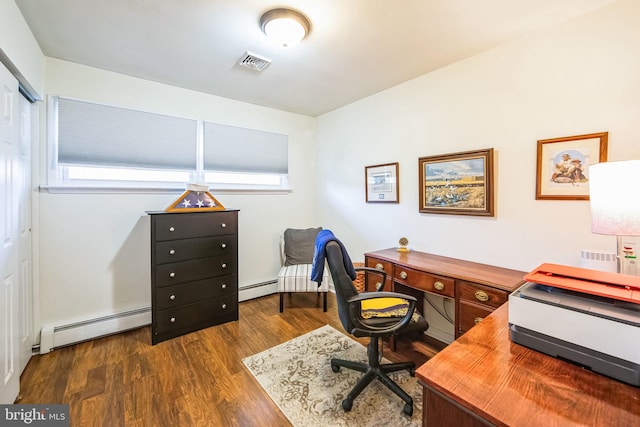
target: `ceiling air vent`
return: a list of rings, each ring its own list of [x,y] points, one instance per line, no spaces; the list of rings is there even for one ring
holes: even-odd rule
[[[247,51],[239,60],[237,63],[242,66],[251,69],[255,71],[261,71],[267,67],[271,62],[271,60],[251,52]]]

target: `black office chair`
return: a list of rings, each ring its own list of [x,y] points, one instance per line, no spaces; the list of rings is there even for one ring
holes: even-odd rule
[[[335,287],[339,316],[344,329],[349,333],[357,337],[370,337],[367,351],[368,363],[364,363],[332,358],[331,365],[333,372],[338,372],[341,367],[365,373],[343,401],[342,406],[345,411],[350,411],[354,400],[374,379],[378,379],[405,402],[403,412],[410,417],[413,412],[413,399],[386,374],[407,369],[411,376],[415,376],[415,362],[410,362],[382,364],[379,349],[381,339],[389,337],[395,333],[403,333],[413,331],[425,331],[428,327],[428,323],[418,312],[414,313],[417,300],[412,296],[391,292],[368,292],[358,293],[353,284],[353,279],[348,272],[346,264],[351,262],[349,256],[343,250],[342,244],[335,239],[325,244],[325,254]],[[378,298],[400,298],[408,302],[408,307],[402,316],[379,316],[365,317],[361,307],[361,302]],[[367,269],[368,272],[376,272],[383,276],[381,283],[385,283],[386,272],[373,269]]]

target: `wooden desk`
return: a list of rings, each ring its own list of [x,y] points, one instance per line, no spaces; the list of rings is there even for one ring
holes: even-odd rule
[[[508,300],[508,295],[523,283],[524,272],[415,251],[404,253],[392,248],[365,254],[366,266],[385,270],[387,277],[386,289],[412,295],[421,301],[423,296],[423,291],[455,299],[455,338],[459,337]],[[372,276],[372,280],[365,279],[366,291],[374,291],[376,285]],[[418,303],[418,309],[422,312],[422,306]]]
[[[423,426],[451,426],[459,427],[493,425],[504,426],[640,426],[640,389],[578,367],[511,342],[509,336],[507,303],[494,312],[478,325],[417,369],[416,374],[424,388],[423,399]]]

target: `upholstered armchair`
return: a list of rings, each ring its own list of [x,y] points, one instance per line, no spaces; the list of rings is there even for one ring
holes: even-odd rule
[[[284,300],[285,294],[291,295],[298,292],[315,292],[323,295],[323,310],[327,312],[327,293],[332,282],[329,273],[325,272],[321,283],[315,282],[310,279],[315,246],[316,237],[318,233],[323,228],[296,229],[288,228],[281,237],[281,256],[283,265],[278,274],[278,289],[280,301],[280,312],[282,313],[284,309]]]

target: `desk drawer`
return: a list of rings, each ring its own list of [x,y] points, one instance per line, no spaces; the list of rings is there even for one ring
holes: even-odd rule
[[[405,267],[396,265],[394,268],[393,278],[395,282],[398,282],[407,286],[425,291],[453,298],[455,289],[454,279],[435,275],[421,271],[412,269]]]
[[[390,262],[375,258],[371,258],[367,257],[365,261],[366,261],[366,267],[374,268],[383,270],[387,275],[386,283],[383,291],[391,291],[393,286],[391,286],[393,271],[393,264]],[[376,291],[379,284],[381,280],[381,276],[376,274],[367,274],[365,277],[365,291]]]
[[[478,323],[482,321],[485,317],[492,313],[492,309],[463,301],[460,301],[460,309],[458,315],[460,316],[459,321],[459,333],[462,334],[466,332]]]
[[[497,308],[506,302],[508,298],[508,293],[502,290],[470,282],[463,281],[459,281],[459,297],[461,301],[463,300],[470,301],[490,307]]]

